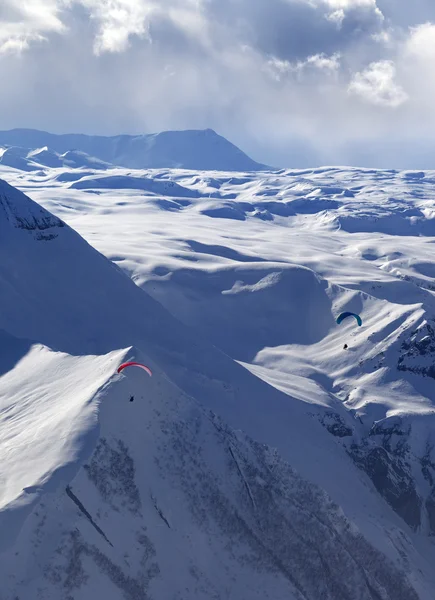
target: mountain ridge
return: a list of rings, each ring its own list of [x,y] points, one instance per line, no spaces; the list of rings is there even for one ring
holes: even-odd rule
[[[174,168],[231,171],[255,171],[271,169],[266,165],[260,164],[248,157],[243,151],[211,129],[195,130],[166,131],[154,134],[103,136],[95,136],[84,134],[57,134],[31,129],[13,129],[6,131],[0,131],[0,145],[15,146],[34,150],[45,147],[56,152],[63,153],[74,150],[78,150],[107,163],[132,168]]]

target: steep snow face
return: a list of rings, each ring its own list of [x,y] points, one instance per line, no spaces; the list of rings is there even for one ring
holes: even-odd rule
[[[101,398],[99,439],[94,452],[74,478],[55,492],[45,494],[27,520],[10,551],[3,554],[0,569],[2,577],[2,597],[30,600],[37,594],[47,600],[55,600],[60,597],[89,598],[95,597],[139,599],[188,597],[193,600],[224,598],[287,600],[352,599],[374,600],[379,598],[417,600],[417,595],[398,568],[380,552],[375,550],[323,491],[304,480],[273,450],[229,428],[216,416],[185,397],[167,380],[157,383],[138,372],[124,377],[112,387],[106,388]],[[127,401],[134,394],[133,404]]]
[[[204,130],[170,131],[153,134],[133,136],[125,135],[110,137],[81,135],[75,134],[57,135],[35,130],[17,129],[0,132],[0,145],[21,146],[34,149],[46,146],[59,153],[63,153],[73,149],[84,152],[105,162],[131,168],[171,168],[223,170],[234,171],[258,171],[269,167],[254,161],[233,144],[210,129]]]
[[[430,322],[433,300],[428,285],[433,249],[432,238],[392,237],[379,233],[348,233],[336,224],[344,213],[358,217],[390,206],[375,182],[419,200],[420,181],[399,173],[331,169],[258,175],[172,171],[114,171],[86,174],[57,169],[39,175],[3,169],[2,174],[50,210],[51,214],[2,183],[0,276],[1,296],[0,328],[16,339],[17,351],[0,378],[5,405],[23,425],[32,418],[32,398],[22,404],[11,383],[20,379],[21,367],[39,359],[58,366],[60,378],[45,378],[46,369],[30,370],[24,389],[35,386],[38,402],[68,436],[57,466],[47,462],[20,475],[4,514],[14,524],[0,560],[6,598],[57,597],[63,594],[87,600],[96,596],[138,598],[186,597],[331,599],[433,598],[433,543],[428,535],[432,523],[431,388],[426,385],[430,371]],[[425,174],[424,210],[401,218],[430,231],[430,174]],[[55,392],[64,377],[75,426],[65,430]],[[136,369],[114,377],[115,364],[125,357],[141,360],[153,367],[153,379]],[[343,309],[362,313],[363,328],[347,322],[338,328],[334,317]],[[402,267],[420,273],[419,282],[395,275]],[[119,266],[99,254],[64,223],[70,224]],[[391,200],[390,213],[395,214],[398,198]],[[6,411],[0,435],[7,431]]]
[[[98,398],[113,373],[123,353],[119,352],[103,356],[72,356],[51,350],[47,347],[0,332],[2,366],[0,380],[0,454],[1,458],[0,525],[2,532],[0,551],[9,549],[20,530],[24,519],[40,495],[57,489],[63,483],[68,483],[77,471],[80,463],[92,453],[97,437]]]
[[[0,279],[3,288],[0,327],[14,335],[39,341],[53,348],[77,354],[93,352],[105,352],[117,347],[121,339],[130,339],[128,329],[136,327],[135,318],[130,311],[147,305],[147,301],[158,309],[158,304],[149,299],[114,266],[95,251],[62,221],[31,201],[23,194],[1,181],[0,194],[0,227],[3,249],[0,258]],[[127,292],[119,292],[117,288],[122,285],[126,286]]]
[[[4,246],[4,259],[8,260],[6,256],[8,248],[7,244],[11,243],[14,239],[24,240],[23,236],[19,237],[14,234],[14,229],[25,230],[32,235],[26,239],[48,240],[57,237],[60,229],[64,227],[64,223],[58,218],[48,212],[41,207],[34,203],[29,202],[27,198],[20,192],[2,180],[0,180],[0,229]]]
[[[170,276],[170,295],[167,288],[166,278],[152,282],[152,295],[185,322],[196,327],[209,339],[228,354],[239,360],[251,362],[260,350],[285,344],[313,344],[321,340],[333,326],[332,304],[327,292],[327,283],[316,276],[311,270],[293,265],[255,263],[249,266],[241,265],[219,269],[206,274],[200,270],[179,269]]]

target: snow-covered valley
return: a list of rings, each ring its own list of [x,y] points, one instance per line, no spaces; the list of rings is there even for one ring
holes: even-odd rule
[[[435,172],[410,172],[330,167],[308,170],[234,172],[169,169],[137,170],[91,162],[79,168],[41,164],[31,171],[0,164],[0,428],[0,600],[178,599],[433,600],[435,593],[435,387]],[[119,364],[130,357],[144,362],[154,370],[152,379],[138,369],[116,374]],[[348,310],[362,315],[362,328],[349,319],[337,326],[336,315]]]

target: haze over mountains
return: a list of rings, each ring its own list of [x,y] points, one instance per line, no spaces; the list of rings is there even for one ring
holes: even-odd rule
[[[14,165],[0,163],[0,532],[0,600],[70,599],[213,600],[433,600],[435,551],[434,358],[435,172],[329,168],[270,171],[187,170],[179,168],[135,169],[109,165],[107,156],[96,159],[51,146],[35,151],[30,144]],[[152,379],[137,368],[116,375],[118,364],[131,357],[152,367]],[[361,314],[363,326],[347,321],[338,327],[335,316],[345,309]],[[61,152],[76,163],[57,162]],[[216,159],[229,162],[232,154]]]
[[[64,154],[73,151],[86,154],[106,163],[132,168],[162,168],[167,167],[193,169],[213,169],[233,171],[257,171],[268,167],[252,160],[238,148],[212,130],[168,131],[156,134],[138,135],[121,135],[110,137],[75,134],[58,135],[30,129],[14,129],[9,131],[0,131],[0,146],[11,147],[7,152],[19,156],[22,162],[16,162],[17,168],[22,168],[26,159],[29,161],[27,170],[32,170],[33,163],[51,167],[62,166],[92,166],[98,169],[98,164],[88,164],[93,159],[89,158],[87,164],[82,154],[81,165],[76,156],[69,157]],[[0,160],[4,165],[15,166],[10,161],[6,161],[6,154]],[[67,162],[72,159],[73,165]]]

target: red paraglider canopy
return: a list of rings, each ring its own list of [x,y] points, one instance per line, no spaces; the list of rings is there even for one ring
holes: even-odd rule
[[[122,364],[118,367],[117,372],[119,373],[125,368],[131,366],[135,366],[139,367],[143,369],[151,376],[152,376],[152,372],[150,368],[143,364],[136,362],[127,362]]]

